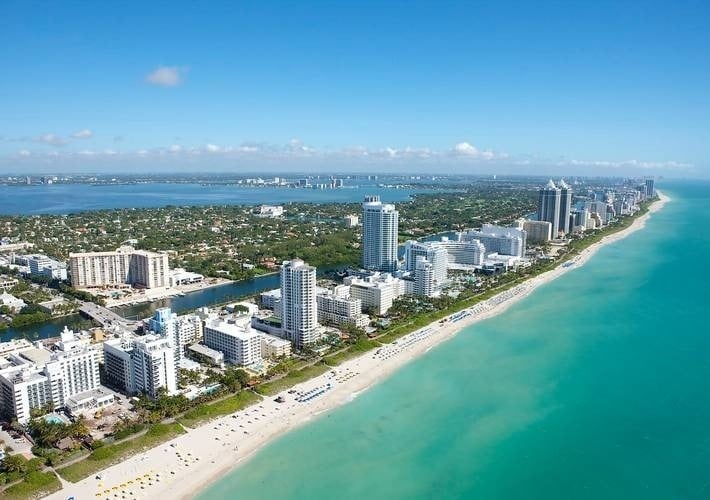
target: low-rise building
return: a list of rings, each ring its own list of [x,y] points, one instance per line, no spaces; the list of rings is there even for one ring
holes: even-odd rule
[[[18,284],[19,282],[16,278],[12,278],[7,276],[0,276],[0,290],[8,290],[12,288]]]
[[[0,306],[3,305],[8,307],[12,311],[16,313],[20,312],[26,305],[24,301],[4,291],[0,296]]]
[[[247,316],[242,316],[227,322],[219,319],[205,324],[204,337],[204,344],[211,348],[223,353],[226,362],[240,366],[258,365],[262,363],[260,333],[251,327],[251,318]]]
[[[291,342],[287,340],[271,335],[264,333],[260,333],[261,347],[261,354],[262,358],[277,358],[285,356],[287,357],[291,355],[292,349]]]
[[[195,344],[188,347],[188,350],[191,357],[202,363],[222,367],[224,366],[224,354],[217,350],[213,349],[201,344]]]

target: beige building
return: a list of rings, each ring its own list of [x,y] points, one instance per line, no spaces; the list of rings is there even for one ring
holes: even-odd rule
[[[70,253],[70,260],[71,284],[76,288],[113,287],[127,284],[145,288],[160,288],[169,286],[169,267],[167,254],[134,249],[133,247],[123,246],[114,251],[104,252]]]
[[[366,328],[369,324],[369,317],[362,313],[362,303],[360,299],[349,297],[349,287],[345,285],[340,285],[332,291],[317,294],[317,310],[319,323],[324,324],[328,324],[343,325],[350,324],[360,328]]]
[[[292,349],[291,342],[287,340],[271,335],[264,333],[260,333],[261,347],[261,354],[262,358],[276,358],[284,356],[288,357],[291,355]]]
[[[527,234],[527,241],[533,244],[543,244],[550,241],[552,237],[552,223],[548,221],[542,221],[526,220],[523,224],[523,228]]]

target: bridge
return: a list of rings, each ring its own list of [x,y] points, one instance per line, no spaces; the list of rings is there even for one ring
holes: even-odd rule
[[[113,311],[107,308],[91,302],[84,302],[79,309],[82,314],[98,322],[105,327],[114,326],[118,326],[130,329],[134,329],[138,326],[138,322],[127,319],[119,315]]]

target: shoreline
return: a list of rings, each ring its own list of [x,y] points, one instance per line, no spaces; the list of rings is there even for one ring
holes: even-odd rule
[[[223,278],[214,278],[210,277],[205,279],[202,282],[176,286],[167,288],[151,290],[145,290],[143,294],[134,295],[118,299],[107,299],[105,307],[112,309],[125,307],[149,302],[153,302],[173,297],[180,296],[207,289],[226,285],[237,282],[236,281]]]
[[[247,460],[277,437],[299,427],[332,410],[357,398],[361,393],[390,376],[400,368],[475,323],[496,316],[543,285],[584,264],[601,248],[624,238],[643,228],[651,215],[662,208],[671,199],[659,192],[659,199],[650,205],[648,212],[634,220],[630,226],[605,237],[581,251],[578,255],[548,271],[474,305],[448,316],[449,320],[443,324],[436,321],[376,350],[346,361],[328,372],[292,387],[301,393],[320,394],[305,402],[297,401],[298,394],[283,393],[286,403],[275,403],[274,395],[240,411],[208,422],[170,441],[132,457],[101,472],[101,481],[92,476],[72,485],[61,479],[64,488],[47,498],[106,498],[105,491],[112,495],[117,491],[111,488],[125,489],[129,498],[151,498],[163,495],[173,498],[194,498]],[[147,475],[148,479],[135,479]]]

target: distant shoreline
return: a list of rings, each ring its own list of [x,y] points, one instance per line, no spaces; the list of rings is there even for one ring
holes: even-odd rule
[[[74,494],[77,498],[93,497],[100,489],[125,482],[127,478],[148,470],[160,473],[163,480],[140,492],[141,496],[173,498],[193,498],[245,462],[259,450],[274,439],[355,398],[365,390],[384,380],[404,365],[428,352],[433,347],[453,337],[465,328],[485,319],[494,317],[537,289],[573,269],[583,266],[599,249],[622,239],[643,228],[651,215],[661,209],[671,199],[659,192],[659,199],[649,207],[648,212],[634,220],[629,227],[606,236],[583,250],[576,256],[551,270],[530,279],[487,300],[453,314],[448,318],[460,318],[443,323],[436,321],[423,328],[398,339],[397,346],[385,343],[381,349],[390,349],[394,354],[386,359],[379,359],[376,353],[368,352],[359,357],[346,361],[329,372],[297,385],[294,389],[307,391],[331,383],[332,389],[306,403],[296,402],[292,395],[283,393],[287,401],[283,403],[275,403],[273,396],[234,414],[219,418],[194,429],[181,436],[104,470],[100,481],[91,476],[73,485],[67,485],[49,498],[63,499]],[[186,466],[175,456],[178,451],[189,452],[200,460]],[[98,487],[99,482],[106,486]]]

